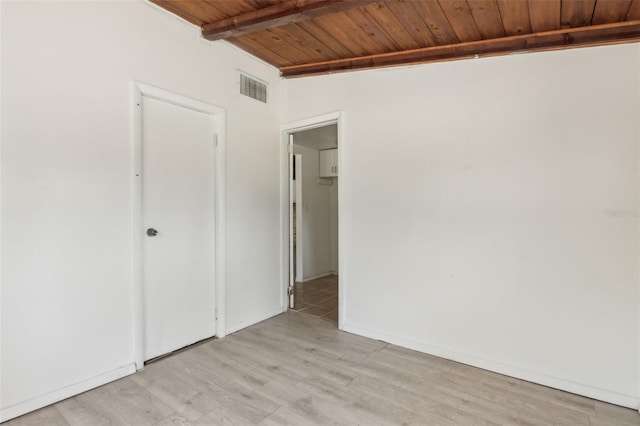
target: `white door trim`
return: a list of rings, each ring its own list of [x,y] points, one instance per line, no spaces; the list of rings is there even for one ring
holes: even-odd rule
[[[345,134],[344,111],[338,111],[285,124],[281,126],[281,139],[280,143],[281,167],[281,255],[282,262],[281,267],[281,306],[284,313],[288,308],[287,290],[289,283],[289,214],[289,156],[288,149],[289,139],[288,135],[293,132],[308,130],[333,124],[337,124],[338,140],[338,164],[343,166],[345,151]],[[345,285],[348,277],[343,255],[345,246],[345,231],[341,225],[347,203],[344,197],[345,178],[344,167],[340,167],[338,194],[338,215],[339,219],[338,232],[338,317],[338,328],[342,330],[345,322],[346,312]]]
[[[302,180],[303,172],[304,168],[302,164],[302,155],[298,154],[295,154],[296,168],[296,172],[300,178],[296,180],[295,186],[294,186],[296,202],[296,211],[295,215],[296,219],[296,229],[301,231],[296,233],[296,239],[295,243],[296,249],[293,255],[295,258],[295,267],[296,271],[293,281],[303,282],[304,273],[304,245],[303,220],[302,205],[304,198]]]
[[[222,108],[136,81],[131,82],[131,116],[132,120],[131,133],[132,148],[133,210],[133,300],[134,328],[133,332],[134,350],[134,360],[137,370],[144,369],[144,313],[142,271],[142,237],[143,233],[142,216],[142,102],[143,96],[212,115],[214,119],[217,141],[214,158],[215,188],[215,301],[217,315],[216,322],[216,336],[220,338],[226,336],[226,313],[225,309],[226,279],[226,254],[225,181],[226,111]]]

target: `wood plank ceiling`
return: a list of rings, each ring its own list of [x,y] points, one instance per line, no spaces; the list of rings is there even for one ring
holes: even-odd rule
[[[150,0],[155,4],[202,28],[203,37],[210,40],[225,40],[279,68],[284,77],[296,77],[352,70],[506,54],[513,52],[548,50],[640,41],[640,0],[391,0],[385,1],[341,0]]]

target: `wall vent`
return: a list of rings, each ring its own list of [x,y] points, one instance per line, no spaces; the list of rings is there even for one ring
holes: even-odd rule
[[[265,103],[267,103],[267,86],[266,84],[251,77],[241,72],[240,73],[240,93],[244,95]]]

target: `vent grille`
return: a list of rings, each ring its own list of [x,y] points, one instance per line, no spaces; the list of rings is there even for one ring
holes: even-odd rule
[[[240,72],[240,93],[244,95],[265,103],[267,103],[267,85]]]

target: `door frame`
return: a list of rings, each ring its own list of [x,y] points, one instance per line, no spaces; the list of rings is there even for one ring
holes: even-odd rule
[[[287,292],[289,284],[289,222],[290,218],[289,197],[289,134],[301,131],[337,124],[338,142],[338,163],[340,168],[338,190],[338,329],[343,329],[346,316],[346,301],[345,297],[346,271],[343,252],[345,246],[344,229],[341,225],[345,210],[344,187],[345,180],[343,170],[345,147],[345,138],[344,111],[337,111],[285,124],[280,127],[281,134],[280,147],[280,167],[281,189],[280,193],[281,205],[281,305],[283,313],[288,310],[288,297]]]
[[[289,152],[288,178],[289,186],[289,211],[291,216],[292,198],[295,198],[295,224],[291,217],[288,224],[289,228],[288,238],[289,248],[288,252],[289,256],[289,279],[287,284],[288,288],[288,308],[295,308],[295,300],[293,290],[296,281],[302,281],[297,278],[302,276],[303,272],[302,240],[302,232],[298,232],[302,229],[302,211],[301,207],[302,193],[302,155],[294,153],[292,148]],[[289,147],[293,147],[293,136],[289,133]],[[294,180],[294,170],[298,178]],[[294,229],[296,230],[294,239]]]
[[[297,179],[294,187],[296,194],[296,230],[302,230],[304,225],[303,223],[302,202],[304,196],[302,182],[302,172],[303,168],[302,161],[302,155],[293,153],[296,163],[296,172],[301,178]],[[296,269],[294,277],[294,281],[303,281],[304,271],[304,252],[303,247],[304,241],[303,236],[303,232],[296,232],[296,239],[295,243],[296,249],[293,255],[295,257]]]
[[[144,292],[142,276],[142,241],[144,229],[142,215],[142,98],[146,97],[212,115],[215,129],[214,144],[214,188],[215,210],[215,277],[214,281],[215,293],[216,325],[215,334],[219,339],[226,335],[226,305],[225,301],[226,287],[226,226],[225,183],[226,111],[222,108],[137,81],[131,81],[131,146],[132,169],[133,239],[133,325],[134,362],[137,370],[144,369]]]

